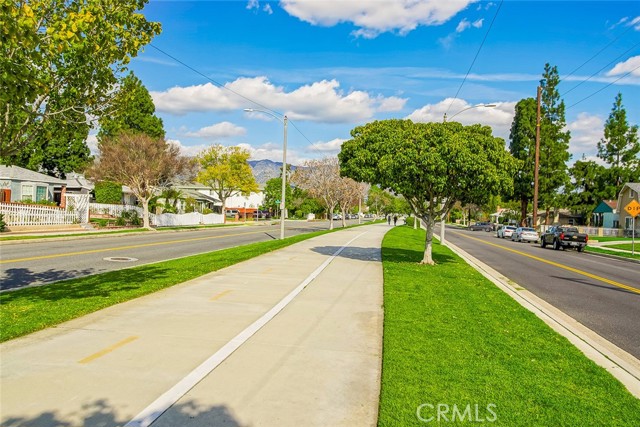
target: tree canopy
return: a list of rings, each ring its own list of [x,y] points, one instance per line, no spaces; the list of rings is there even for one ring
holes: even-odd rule
[[[199,182],[211,188],[216,194],[222,203],[222,213],[225,214],[225,204],[227,199],[232,196],[237,194],[248,195],[252,192],[257,192],[259,188],[253,175],[251,168],[247,162],[250,156],[249,151],[236,146],[227,147],[218,144],[210,147],[204,150],[198,155],[197,159],[200,166],[200,170],[196,179]]]
[[[97,181],[103,180],[116,182],[128,186],[136,197],[142,202],[143,210],[144,228],[150,228],[148,207],[150,199],[170,184],[172,180],[188,169],[190,160],[180,155],[179,146],[171,144],[160,138],[153,138],[144,134],[136,133],[122,133],[115,137],[106,138],[99,142],[98,147],[100,153],[93,165],[87,170],[87,175]]]
[[[15,0],[4,1],[0,12],[2,51],[0,58],[0,117],[0,159],[7,163],[24,148],[42,136],[52,120],[58,124],[87,122],[86,116],[98,117],[107,105],[118,76],[127,64],[161,30],[160,23],[149,22],[140,12],[148,0],[124,0],[114,1],[92,0]]]
[[[457,122],[437,123],[414,123],[409,120],[383,120],[356,127],[351,132],[352,139],[344,142],[339,154],[341,173],[358,181],[379,185],[403,196],[416,214],[428,225],[423,263],[432,264],[431,248],[434,224],[443,218],[456,201],[481,204],[486,202],[491,195],[511,192],[513,183],[512,177],[517,161],[506,151],[503,139],[492,136],[491,127],[478,125],[464,126]]]
[[[536,100],[532,98],[527,98],[519,101],[515,107],[515,113],[510,132],[510,152],[514,158],[521,160],[520,167],[514,177],[514,186],[513,199],[519,201],[521,214],[520,223],[524,223],[527,215],[527,208],[529,203],[533,198],[533,190],[535,159],[535,150],[537,111]]]

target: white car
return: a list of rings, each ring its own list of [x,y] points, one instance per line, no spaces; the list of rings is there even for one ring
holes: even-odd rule
[[[527,227],[518,227],[512,235],[510,240],[520,242],[526,241],[531,242],[537,242],[539,239],[539,234],[535,229]]]
[[[496,234],[496,237],[501,238],[511,237],[516,230],[518,228],[514,226],[503,226],[498,229],[498,230]]]

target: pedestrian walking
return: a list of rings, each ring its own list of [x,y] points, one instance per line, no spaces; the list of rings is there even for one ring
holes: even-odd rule
[[[390,213],[387,217],[387,220],[389,226],[391,223],[391,216]]]
[[[394,215],[393,219],[394,225],[395,226],[396,226],[398,218],[397,215]]]

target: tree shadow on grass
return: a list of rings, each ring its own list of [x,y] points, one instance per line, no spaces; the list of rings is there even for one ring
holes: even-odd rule
[[[61,414],[56,411],[47,411],[32,417],[25,417],[6,414],[11,410],[3,410],[2,427],[74,427],[78,426],[89,427],[118,427],[123,426],[131,420],[118,414],[118,410],[110,405],[107,400],[101,399],[89,404],[84,405],[75,412],[68,414]],[[198,425],[234,427],[243,427],[240,423],[235,419],[228,408],[223,405],[206,405],[192,400],[182,403],[177,403],[170,408],[153,423],[153,427],[180,426],[185,426],[197,420]]]
[[[420,263],[424,256],[424,250],[411,250],[403,248],[393,247],[385,247],[382,252],[384,262],[401,263]],[[439,253],[434,250],[432,257],[436,264],[441,264],[457,262],[456,257],[449,254]]]
[[[27,268],[11,268],[3,271],[0,286],[0,290],[4,291],[22,288],[34,285],[40,285],[89,275],[94,274],[95,270],[91,269],[75,270],[61,270],[51,269],[39,272],[35,272]]]
[[[21,299],[54,301],[64,299],[81,299],[95,297],[109,298],[118,293],[140,289],[141,284],[151,279],[167,277],[171,272],[169,269],[152,265],[147,265],[121,270],[108,272],[80,278],[61,281],[40,286],[26,288],[0,294],[3,303]],[[153,286],[153,290],[160,289],[165,286],[159,285]],[[140,295],[146,293],[141,291]]]

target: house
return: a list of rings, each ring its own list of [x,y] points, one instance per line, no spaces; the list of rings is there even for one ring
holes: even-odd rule
[[[640,203],[640,183],[627,183],[622,188],[618,196],[617,205],[619,208],[619,218],[620,226],[625,230],[631,230],[634,225],[636,235],[640,232],[640,216],[636,216],[634,224],[633,218],[625,209],[626,206],[633,201]]]
[[[592,219],[591,224],[593,227],[614,228],[619,228],[619,216],[617,208],[618,204],[617,200],[602,200],[592,213]]]
[[[55,200],[54,196],[56,192],[63,193],[66,189],[66,181],[17,166],[8,166],[0,165],[0,202],[25,202],[30,201],[34,202],[51,201]]]
[[[177,204],[178,212],[184,212],[186,205],[185,199],[192,198],[195,200],[197,206],[196,210],[202,212],[204,208],[216,212],[221,212],[221,201],[216,197],[214,192],[208,187],[202,184],[194,182],[180,182],[178,183],[174,183],[171,187],[176,190],[180,191],[181,196]]]

